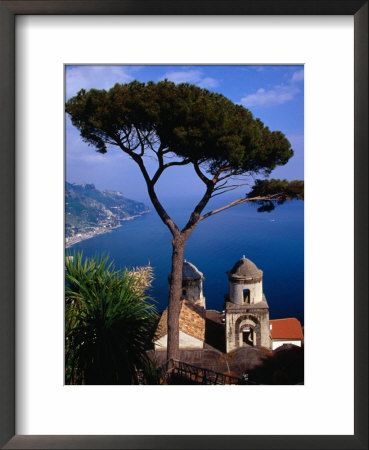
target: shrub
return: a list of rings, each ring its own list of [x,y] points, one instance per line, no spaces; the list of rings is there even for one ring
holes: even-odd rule
[[[121,271],[114,269],[113,262],[109,262],[108,257],[83,258],[81,253],[66,257],[66,267],[65,278],[66,282],[65,301],[65,350],[66,384],[133,384],[138,382],[137,371],[147,366],[146,351],[150,344],[154,322],[157,317],[156,308],[145,293],[152,281],[152,267],[147,267]]]

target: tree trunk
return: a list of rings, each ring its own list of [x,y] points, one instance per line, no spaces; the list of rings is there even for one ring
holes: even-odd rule
[[[170,277],[170,284],[168,306],[168,321],[167,326],[168,330],[167,349],[167,359],[179,359],[179,316],[181,304],[182,280],[182,274],[184,251],[186,241],[181,235],[172,240],[172,269]]]

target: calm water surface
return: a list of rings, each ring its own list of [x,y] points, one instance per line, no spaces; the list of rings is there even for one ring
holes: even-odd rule
[[[300,201],[292,201],[278,207],[270,213],[258,213],[255,206],[247,204],[237,206],[213,216],[201,222],[188,240],[184,257],[196,266],[205,276],[204,287],[207,309],[223,310],[224,294],[228,292],[228,282],[226,271],[230,270],[236,261],[244,255],[255,263],[264,273],[264,290],[270,309],[270,318],[297,317],[303,324],[304,314],[304,203]],[[167,277],[170,271],[171,253],[171,235],[151,206],[152,212],[126,223],[120,228],[110,233],[81,242],[66,251],[82,250],[85,256],[92,256],[98,253],[108,253],[115,262],[117,268],[131,267],[151,264],[155,272],[155,279],[150,294],[157,302],[158,309],[162,310],[166,307],[168,299],[168,284]],[[165,206],[180,227],[184,225],[194,203],[190,200],[182,201],[166,201]],[[225,200],[214,200],[211,209],[224,204]]]

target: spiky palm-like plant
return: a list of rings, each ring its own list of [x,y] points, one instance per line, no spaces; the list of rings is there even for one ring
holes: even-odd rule
[[[137,370],[147,365],[146,351],[149,346],[154,322],[157,316],[156,309],[145,292],[152,279],[152,271],[151,267],[130,271],[117,271],[107,257],[84,258],[80,252],[66,258],[65,332],[66,384],[137,384]]]

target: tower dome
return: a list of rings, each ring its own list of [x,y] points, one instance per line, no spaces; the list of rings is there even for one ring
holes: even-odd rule
[[[202,283],[205,278],[201,272],[191,263],[185,260],[184,260],[183,264],[182,275],[182,291],[181,300],[188,300],[192,301],[196,304],[201,306],[205,309],[205,298],[203,295],[203,287]],[[171,278],[171,275],[167,276],[170,283]]]
[[[183,263],[182,275],[182,279],[185,281],[194,280],[203,280],[204,278],[202,273],[191,263],[185,260]]]
[[[263,276],[263,271],[258,268],[252,261],[243,256],[242,258],[235,263],[232,269],[228,272],[228,276],[230,280],[239,281],[249,281],[256,282],[261,280]]]

